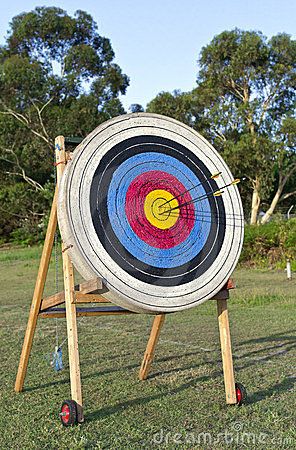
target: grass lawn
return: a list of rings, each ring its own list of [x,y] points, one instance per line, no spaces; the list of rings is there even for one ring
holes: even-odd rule
[[[238,288],[232,293],[229,305],[236,380],[244,384],[248,392],[248,402],[241,407],[225,405],[222,369],[215,302],[207,302],[199,307],[167,317],[160,339],[150,376],[146,382],[138,382],[137,375],[153,318],[143,315],[112,317],[81,318],[79,322],[80,356],[86,423],[67,430],[60,424],[58,416],[61,402],[70,397],[70,390],[66,342],[63,346],[64,370],[57,373],[51,368],[48,359],[55,346],[56,321],[61,343],[66,335],[65,319],[39,319],[23,394],[15,394],[13,389],[40,253],[40,248],[0,251],[0,311],[1,367],[0,402],[1,406],[0,425],[0,449],[115,449],[186,448],[191,449],[252,448],[263,449],[296,448],[296,325],[295,321],[296,303],[296,276],[292,282],[286,281],[284,272],[237,269],[235,276]],[[52,263],[49,275],[51,286],[47,286],[47,293],[54,293],[54,268]]]

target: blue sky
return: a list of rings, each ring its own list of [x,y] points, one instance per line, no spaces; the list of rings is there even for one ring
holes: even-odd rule
[[[116,61],[130,78],[130,86],[122,101],[127,109],[131,103],[139,103],[144,106],[161,91],[171,91],[175,89],[190,90],[194,87],[198,68],[197,61],[201,48],[209,43],[216,34],[236,27],[247,30],[259,30],[269,37],[280,32],[286,32],[295,38],[296,8],[296,0],[189,0],[83,0],[62,0],[48,1],[12,0],[8,2],[2,1],[0,7],[0,43],[3,43],[11,18],[24,11],[29,11],[38,6],[59,6],[71,14],[78,9],[82,9],[90,13],[98,23],[99,33],[111,39],[112,45],[116,55]]]

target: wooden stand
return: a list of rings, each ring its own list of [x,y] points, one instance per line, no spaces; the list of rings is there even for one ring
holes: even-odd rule
[[[84,316],[96,316],[111,315],[134,314],[130,311],[120,307],[112,305],[88,308],[78,308],[77,303],[109,303],[104,297],[96,292],[102,288],[102,281],[97,278],[75,286],[74,281],[73,265],[67,253],[67,248],[62,244],[62,250],[64,285],[64,291],[43,299],[43,295],[57,224],[57,196],[59,185],[65,166],[70,156],[65,150],[65,140],[63,136],[58,136],[55,141],[57,173],[57,185],[53,201],[46,235],[37,277],[26,331],[15,384],[15,392],[22,392],[24,383],[38,317],[48,318],[57,317],[66,317],[67,327],[70,379],[72,400],[77,403],[77,418],[80,423],[84,421],[78,344],[77,323],[77,317]],[[237,404],[234,376],[227,306],[228,289],[235,287],[229,284],[213,298],[217,300],[218,318],[223,365],[226,399],[227,404]],[[145,380],[148,376],[157,343],[165,318],[165,314],[156,314],[154,320],[139,374],[139,380]],[[57,307],[65,302],[65,308]]]

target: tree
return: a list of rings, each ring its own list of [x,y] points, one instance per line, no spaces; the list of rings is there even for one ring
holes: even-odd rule
[[[118,94],[124,94],[129,83],[128,78],[114,62],[114,54],[110,41],[98,33],[96,24],[91,16],[83,11],[77,11],[72,18],[63,9],[52,7],[39,7],[28,13],[23,13],[13,18],[6,43],[0,49],[0,194],[2,188],[17,182],[25,183],[31,189],[41,192],[48,181],[53,181],[52,172],[54,137],[59,134],[85,136],[99,124],[110,118],[125,113]]]
[[[296,155],[295,151],[296,145],[296,119],[291,117],[290,117],[283,120],[282,125],[276,137],[277,141],[276,154],[276,188],[269,206],[261,221],[263,224],[268,222],[278,203],[296,195],[296,185],[291,183],[291,187],[284,194],[283,192],[289,181],[293,181],[293,176],[296,175]]]
[[[132,113],[139,113],[144,112],[144,109],[142,105],[135,103],[137,104],[131,104],[129,108],[129,111]]]
[[[154,113],[162,114],[180,121],[188,125],[192,125],[192,107],[193,109],[191,94],[189,93],[183,93],[177,90],[172,93],[166,92],[162,92],[157,95],[153,100],[148,103],[146,110],[147,112]]]
[[[295,162],[295,148],[290,143],[287,131],[295,123],[296,43],[287,34],[280,34],[268,40],[259,32],[235,30],[226,31],[215,37],[210,44],[202,49],[199,63],[201,68],[198,77],[198,89],[204,99],[204,115],[210,120],[212,140],[218,146],[233,169],[237,172],[244,172],[252,184],[251,224],[256,223],[262,196],[267,196],[273,185],[273,166],[277,166],[279,173],[278,180],[278,189],[265,220],[272,212],[283,191],[285,185],[296,169]]]
[[[295,86],[296,50],[295,43],[287,34],[280,34],[268,40],[259,32],[236,30],[226,31],[215,37],[207,46],[202,49],[199,61],[200,69],[197,79],[197,87],[188,93],[176,91],[172,94],[163,91],[147,105],[147,111],[168,115],[193,127],[207,138],[224,157],[236,176],[246,176],[249,182],[240,186],[246,211],[250,211],[251,223],[256,224],[261,200],[271,200],[263,221],[268,221],[278,202],[295,195],[295,185],[289,182],[296,172],[295,151]]]

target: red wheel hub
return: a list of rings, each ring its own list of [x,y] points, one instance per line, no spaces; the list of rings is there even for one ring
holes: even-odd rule
[[[236,387],[236,391],[237,403],[239,404],[241,403],[243,398],[242,393],[239,387]]]
[[[68,423],[70,415],[70,409],[68,405],[66,404],[65,403],[62,407],[60,415],[61,415],[61,418],[64,423]]]

